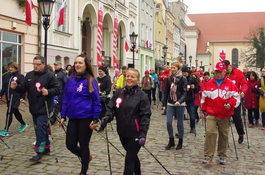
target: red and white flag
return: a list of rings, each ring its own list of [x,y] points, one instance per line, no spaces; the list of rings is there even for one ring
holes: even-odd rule
[[[145,44],[147,49],[148,47],[149,49],[149,46],[148,39]]]
[[[136,42],[135,45],[135,52],[138,53],[139,52],[138,48],[138,44]]]
[[[32,9],[34,8],[34,4],[33,4],[32,0],[26,0],[25,8],[25,12],[26,16],[25,23],[30,26],[31,26],[32,20]]]
[[[125,49],[127,53],[130,48],[130,42],[128,38],[126,36],[125,45]]]
[[[66,0],[65,0],[60,7],[57,13],[56,14],[56,18],[58,21],[58,27],[62,25],[63,25],[64,21],[64,12]]]
[[[98,15],[98,23],[97,38],[97,63],[98,67],[102,66],[102,36],[103,20],[103,4],[100,0],[99,2]]]
[[[113,42],[113,66],[115,70],[117,67],[117,41],[118,25],[118,13],[119,12],[115,11],[114,18],[114,27]]]
[[[219,61],[221,61],[221,62],[226,59],[226,49],[224,48],[220,48],[219,57]]]

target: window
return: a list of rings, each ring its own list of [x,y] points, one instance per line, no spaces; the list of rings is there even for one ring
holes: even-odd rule
[[[5,32],[0,31],[0,71],[1,69],[0,74],[1,77],[5,75],[8,71],[8,65],[10,62],[14,62],[18,63],[19,66],[21,66],[21,35]],[[0,87],[2,87],[2,81],[0,81]]]
[[[233,49],[232,52],[232,65],[237,68],[238,68],[238,49]]]
[[[131,35],[134,31],[134,26],[133,22],[130,22],[130,33]]]
[[[68,11],[67,1],[65,2],[64,11],[64,22],[59,28],[58,25],[58,20],[59,19],[55,18],[55,28],[56,30],[64,32],[68,32],[68,26],[67,28],[68,22],[68,18],[67,13],[68,15],[67,11]],[[58,12],[63,2],[63,0],[56,0],[55,3],[55,10],[56,8],[55,13],[57,13]]]

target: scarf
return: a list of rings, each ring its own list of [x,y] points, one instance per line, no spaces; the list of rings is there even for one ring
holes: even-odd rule
[[[144,87],[147,87],[149,82],[149,77],[145,77],[144,82]]]
[[[106,76],[106,74],[102,75],[104,76],[99,76],[97,77],[102,78]]]
[[[180,80],[182,76],[182,72],[180,69],[176,74],[172,74],[170,77],[171,80],[173,80],[171,85],[170,88],[170,95],[171,101],[172,99],[175,103],[177,100],[177,92],[176,94],[177,90],[177,84]]]
[[[88,78],[86,76],[86,72],[79,74],[75,72],[73,76],[74,76],[77,82],[82,79]]]

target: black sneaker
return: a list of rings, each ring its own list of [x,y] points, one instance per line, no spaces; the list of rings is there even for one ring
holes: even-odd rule
[[[30,161],[37,162],[41,160],[42,158],[42,157],[41,153],[38,153],[30,159]]]
[[[238,143],[241,144],[244,140],[244,136],[243,135],[239,135]]]
[[[42,155],[49,155],[50,153],[50,148],[46,149],[42,152]]]

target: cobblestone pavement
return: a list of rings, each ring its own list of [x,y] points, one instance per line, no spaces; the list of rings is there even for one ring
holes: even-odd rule
[[[197,174],[201,175],[205,174],[209,175],[216,174],[234,174],[238,175],[245,174],[265,174],[265,144],[264,140],[265,132],[261,130],[261,125],[252,128],[248,128],[249,142],[250,147],[248,150],[246,134],[243,144],[237,144],[238,137],[234,125],[233,128],[238,155],[237,161],[234,147],[231,133],[230,133],[227,163],[226,165],[218,165],[219,158],[215,155],[213,163],[207,166],[201,163],[204,158],[203,154],[204,138],[204,126],[201,121],[196,125],[197,129],[197,135],[189,133],[189,121],[184,120],[185,126],[184,144],[182,150],[174,150],[176,149],[166,150],[164,148],[168,142],[168,136],[166,126],[166,116],[161,115],[161,106],[152,106],[152,113],[151,122],[147,138],[146,148],[158,159],[171,174]],[[20,125],[15,117],[9,131],[10,136],[2,139],[10,146],[10,150],[0,142],[0,149],[3,159],[0,163],[0,174],[6,175],[11,174],[19,175],[20,174],[49,175],[47,174],[63,175],[78,174],[80,171],[80,164],[79,159],[68,151],[65,146],[65,134],[63,130],[57,126],[52,126],[53,138],[51,145],[51,154],[43,157],[41,163],[33,163],[28,160],[35,154],[33,148],[32,144],[35,140],[35,136],[32,119],[27,107],[24,104],[19,107],[26,112],[21,112],[25,120],[29,125],[24,132],[20,133],[17,131]],[[110,174],[106,142],[102,136],[98,133],[94,132],[90,143],[91,153],[93,156],[88,174],[99,175],[105,175]],[[138,155],[140,156],[142,175],[150,175],[157,174],[166,175],[167,173],[157,161],[142,147]],[[110,145],[110,150],[111,166],[113,175],[118,175],[122,174],[124,167],[124,157]],[[115,120],[112,124],[113,130],[111,129],[111,125],[108,125],[108,136],[110,141],[116,147],[124,154],[126,154],[120,143],[116,130]],[[0,105],[0,130],[4,127],[6,109],[6,105]],[[174,132],[176,132],[176,121],[174,121]],[[55,158],[58,158],[59,163],[56,163]],[[105,132],[101,133],[105,136]]]

